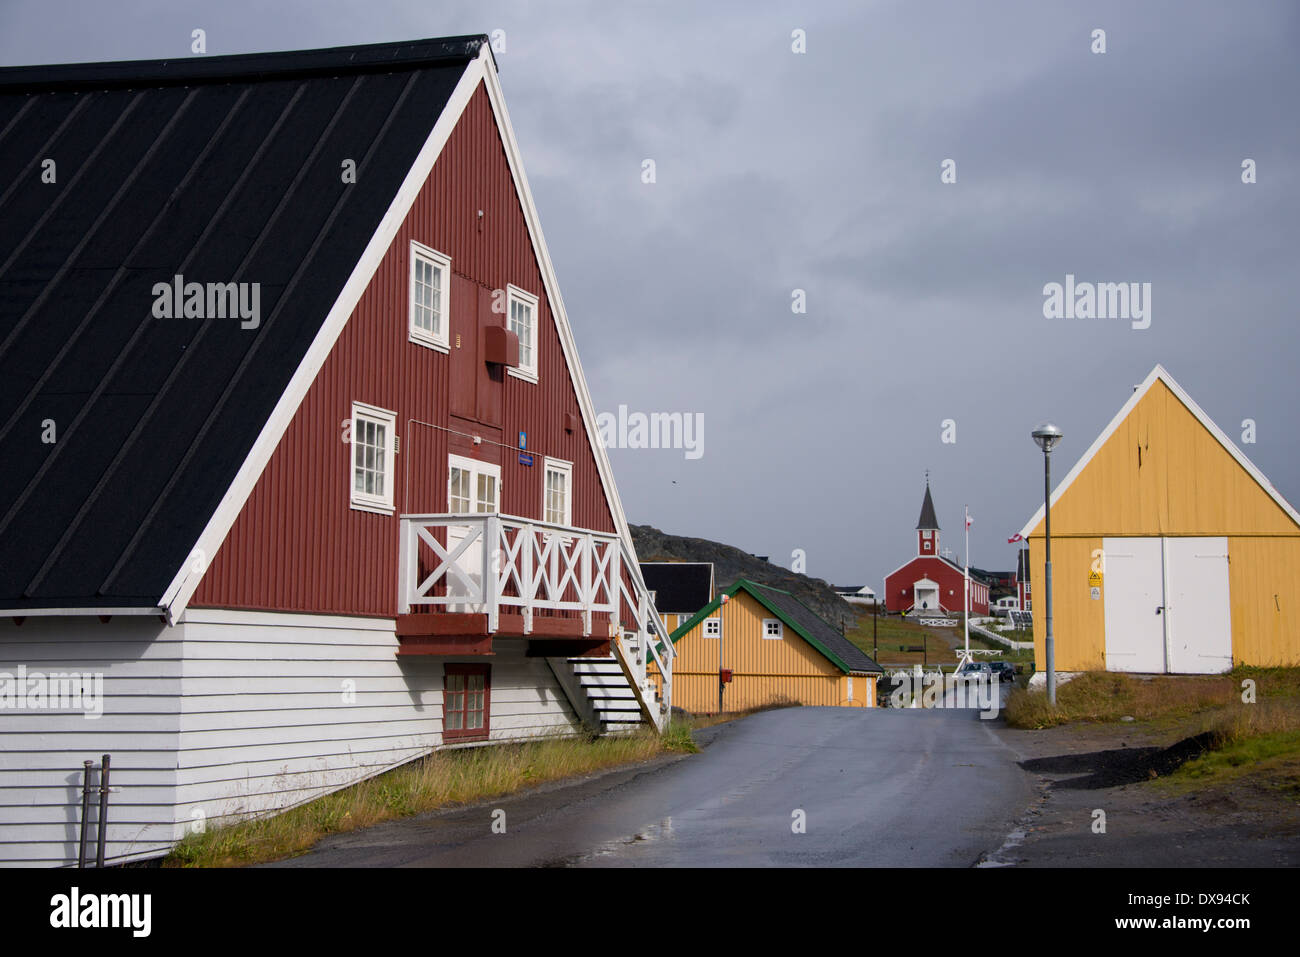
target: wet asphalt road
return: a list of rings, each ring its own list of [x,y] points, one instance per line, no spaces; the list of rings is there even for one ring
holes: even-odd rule
[[[1030,777],[1016,765],[1016,756],[972,710],[794,708],[767,712],[698,733],[706,745],[700,754],[665,760],[472,806],[390,823],[327,839],[306,855],[273,866],[430,866],[972,866],[981,854],[999,847],[1032,797]],[[505,834],[492,832],[493,811],[505,811]],[[795,833],[796,811],[803,811],[804,833]]]

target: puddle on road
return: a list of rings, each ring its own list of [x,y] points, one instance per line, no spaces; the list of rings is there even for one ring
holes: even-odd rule
[[[671,839],[673,835],[673,822],[670,816],[646,828],[629,837],[625,837],[601,843],[587,852],[552,862],[545,866],[558,867],[577,867],[591,861],[612,856],[630,847],[651,843],[655,843]]]
[[[1026,836],[1026,829],[1017,826],[1008,836],[1002,845],[995,851],[987,855],[974,866],[978,868],[985,868],[1015,866],[1020,860],[1011,856],[1011,851],[1023,843]]]

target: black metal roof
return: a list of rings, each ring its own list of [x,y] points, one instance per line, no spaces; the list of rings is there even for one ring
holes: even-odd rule
[[[937,519],[929,485],[927,481],[920,517],[916,529],[921,530],[939,530]]]
[[[460,77],[486,37],[463,37],[290,53],[0,69],[0,398],[0,606],[4,608],[154,606],[189,555],[395,196]],[[180,275],[188,281],[259,283],[260,323],[245,329],[238,319],[154,319],[154,284]],[[355,159],[356,183],[343,183],[342,160]],[[54,160],[55,182],[43,182],[44,160]]]
[[[682,614],[693,614],[709,603],[713,598],[714,572],[712,563],[694,562],[655,562],[641,564],[641,571],[647,588],[656,592],[655,606],[661,613]]]

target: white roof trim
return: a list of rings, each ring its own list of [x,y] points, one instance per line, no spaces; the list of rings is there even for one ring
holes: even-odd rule
[[[0,609],[0,617],[18,618],[64,616],[72,617],[81,616],[158,616],[164,614],[165,609],[158,607],[149,608],[141,607],[53,607],[49,608],[10,608]]]
[[[1200,423],[1295,523],[1300,527],[1300,514],[1277,491],[1263,474],[1177,383],[1162,365],[1157,364],[1062,481],[1052,491],[1050,501],[1054,505],[1157,381],[1162,381]],[[1019,532],[1026,540],[1034,528],[1043,520],[1045,507],[1040,505],[1032,517]]]
[[[481,46],[478,57],[468,64],[371,240],[367,245],[303,359],[253,445],[237,475],[187,557],[158,603],[166,609],[170,623],[174,623],[182,614],[205,573],[207,564],[216,554],[328,356],[400,228],[471,97],[488,70],[490,56],[487,43]],[[195,562],[195,552],[200,552],[205,561]]]
[[[568,370],[576,392],[585,428],[617,532],[623,540],[632,561],[624,563],[633,581],[646,591],[633,541],[613,476],[612,468],[596,427],[596,413],[578,357],[576,344],[559,289],[553,265],[540,226],[540,219],[524,172],[520,150],[512,128],[493,60],[487,59],[484,80],[533,246],[541,271],[553,319],[557,328]],[[651,611],[657,612],[651,601]]]

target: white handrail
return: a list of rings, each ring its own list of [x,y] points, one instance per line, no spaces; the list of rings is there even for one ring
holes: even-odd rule
[[[591,634],[595,614],[609,615],[611,647],[621,664],[647,717],[662,731],[671,703],[673,645],[626,543],[617,535],[496,513],[410,514],[401,516],[399,575],[399,613],[406,614],[418,605],[487,614],[489,634],[497,632],[502,608],[519,609],[525,636],[532,633],[536,610],[575,612],[581,616],[584,634]],[[443,545],[433,533],[433,529],[461,529],[459,540]],[[658,668],[662,691],[658,700],[647,672],[650,660]],[[433,553],[433,569],[420,579],[421,549]]]

